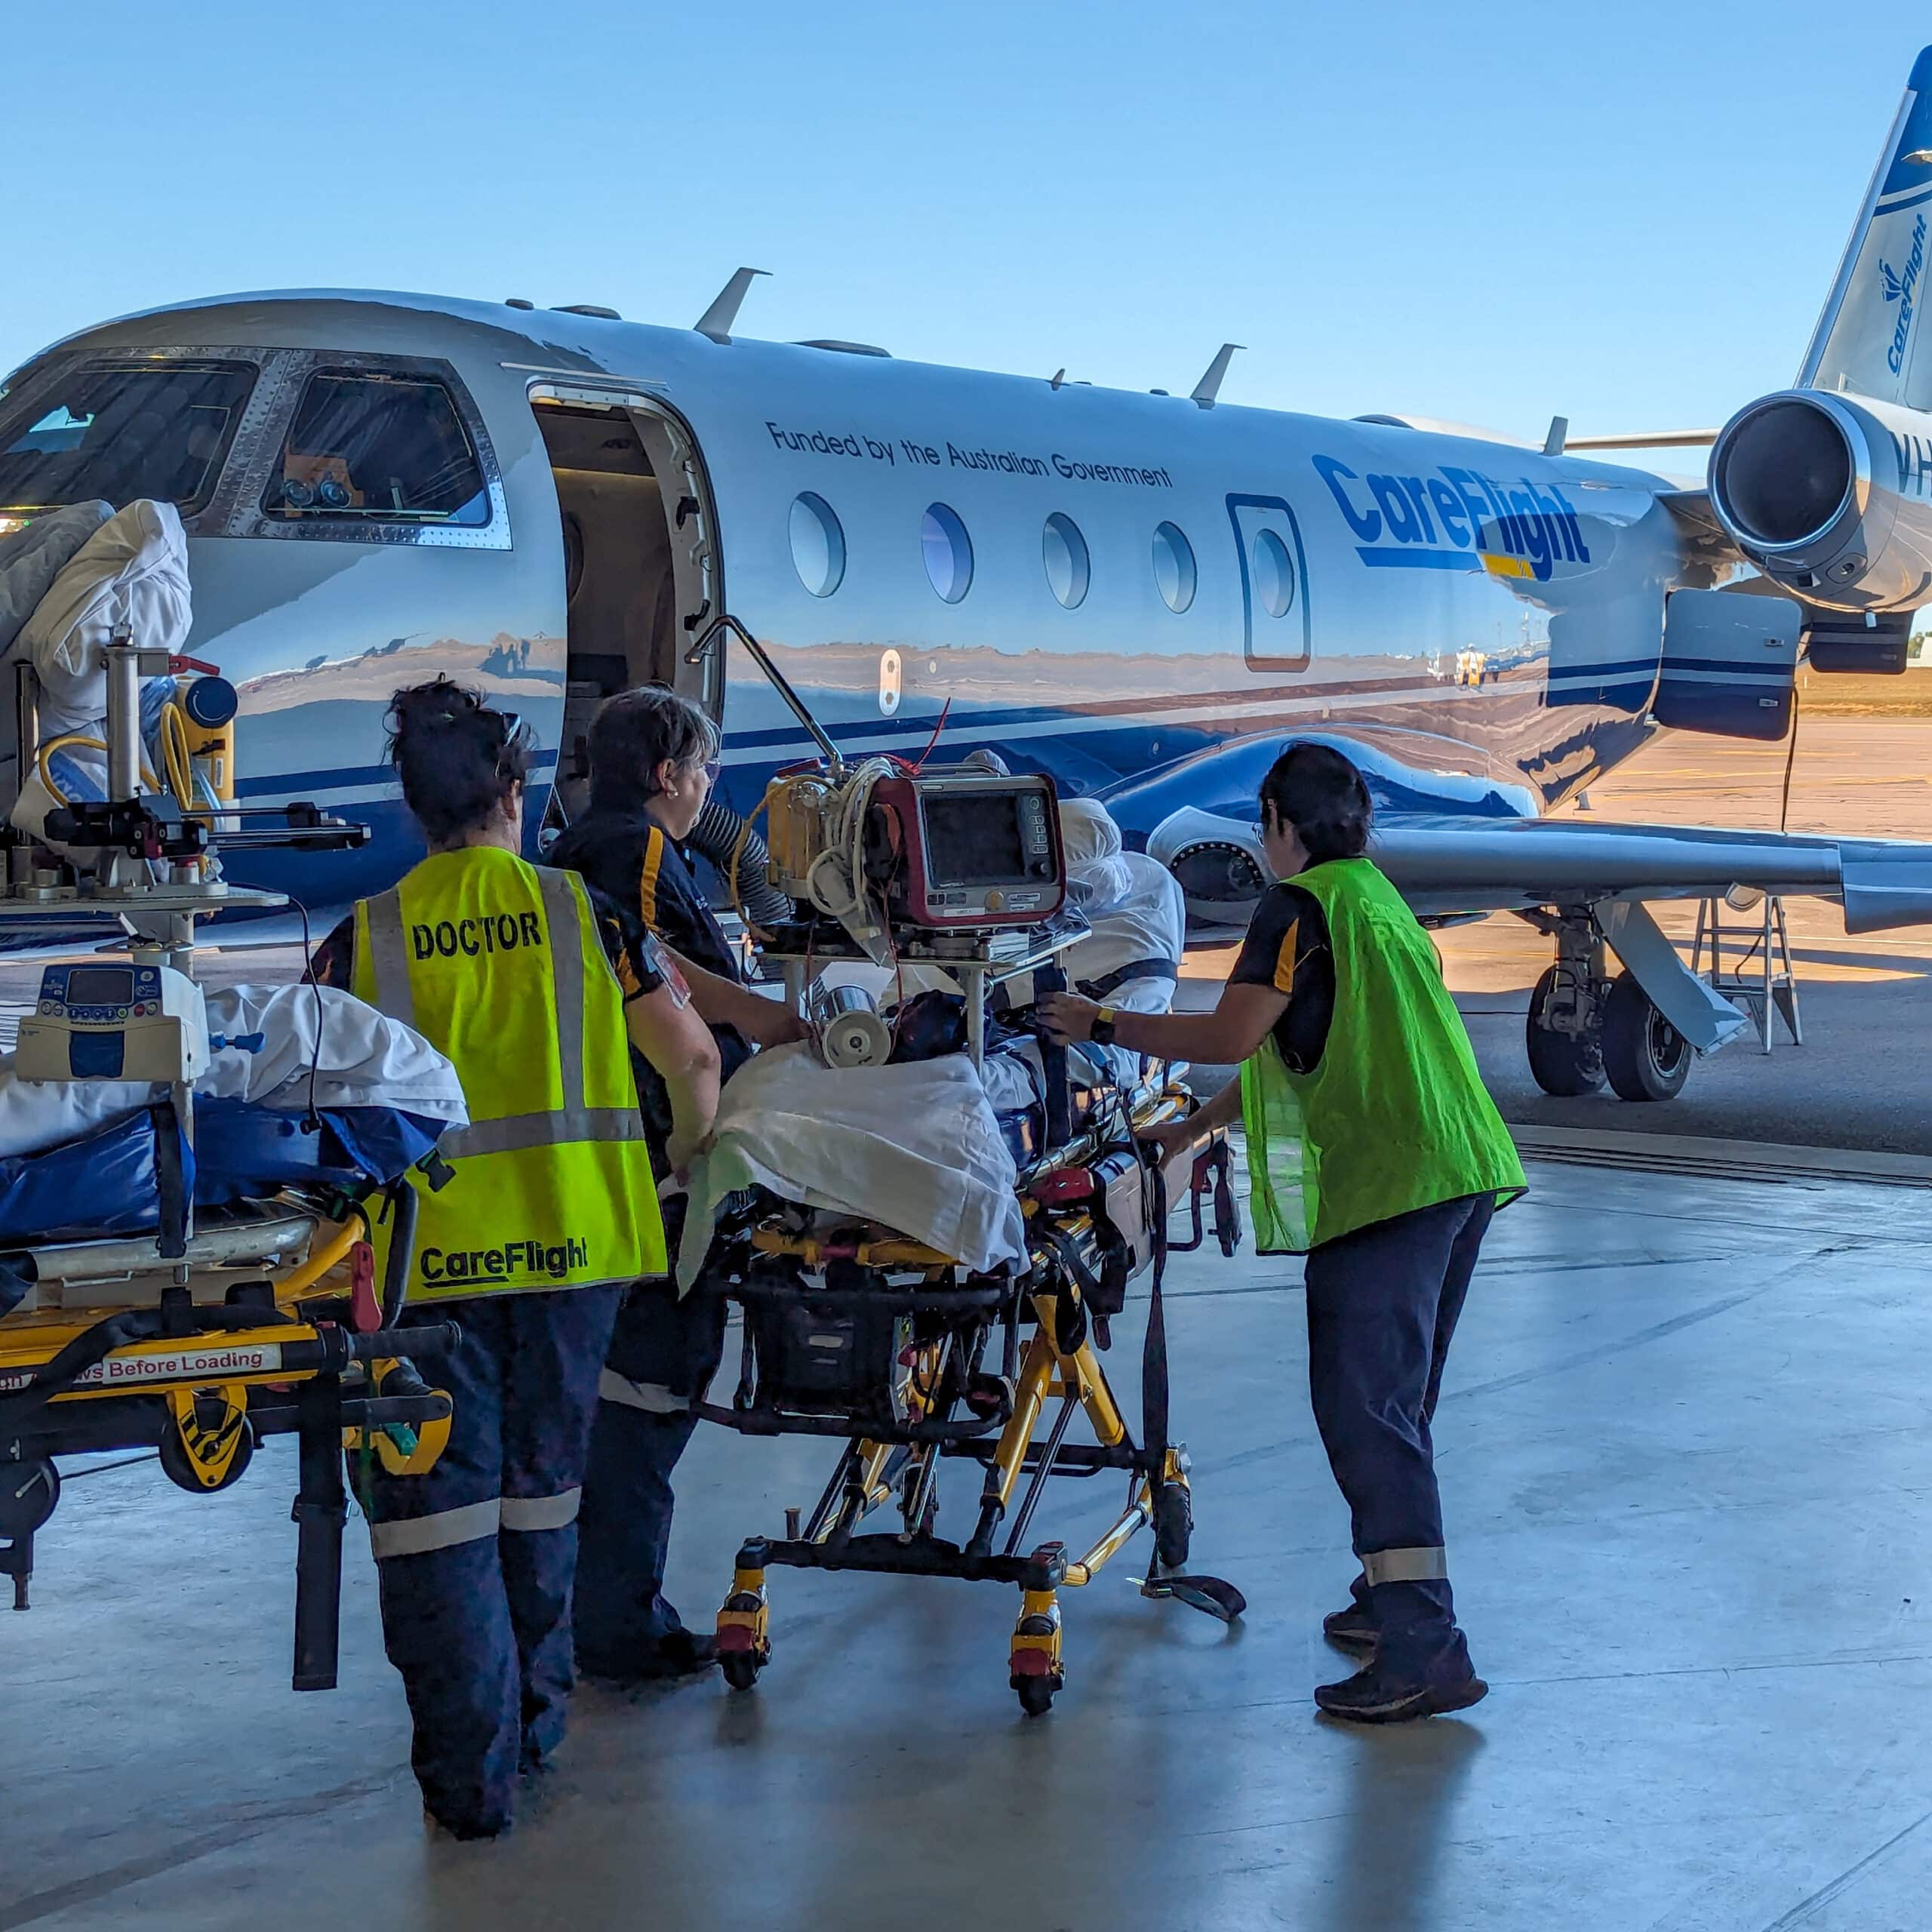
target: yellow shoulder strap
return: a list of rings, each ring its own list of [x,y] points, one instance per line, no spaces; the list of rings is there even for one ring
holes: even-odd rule
[[[654,825],[649,829],[641,870],[639,887],[639,912],[644,924],[654,933],[658,924],[656,894],[664,845],[664,834]]]

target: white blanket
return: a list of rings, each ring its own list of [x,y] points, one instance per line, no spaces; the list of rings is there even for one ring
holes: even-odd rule
[[[979,1079],[963,1055],[884,1068],[827,1070],[802,1044],[760,1052],[723,1090],[711,1152],[696,1164],[677,1271],[681,1289],[691,1287],[709,1246],[719,1206],[731,1192],[761,1184],[786,1200],[877,1222],[982,1272],[1020,1263],[1025,1254],[1024,1222],[1015,1191],[1017,1173]]]
[[[338,989],[294,986],[223,988],[206,995],[211,1034],[229,1038],[263,1034],[259,1052],[229,1046],[217,1051],[195,1092],[203,1098],[236,1098],[291,1111],[306,1107],[319,993],[323,1029],[314,1100],[321,1108],[393,1107],[459,1127],[469,1121],[466,1106],[454,1066],[411,1029]],[[0,1056],[0,1158],[41,1152],[95,1131],[167,1097],[163,1084],[131,1081],[30,1081],[16,1078],[11,1056]]]
[[[192,614],[185,536],[178,512],[172,504],[138,499],[109,518],[82,543],[58,574],[20,632],[19,650],[32,657],[42,688],[42,733],[46,736],[85,728],[104,717],[106,711],[105,649],[113,633],[125,626],[144,649],[179,651],[190,628]]]

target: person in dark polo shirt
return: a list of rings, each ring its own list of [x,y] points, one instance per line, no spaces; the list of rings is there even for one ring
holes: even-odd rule
[[[691,1404],[702,1398],[721,1355],[724,1303],[703,1278],[681,1299],[673,1282],[640,1281],[620,1309],[601,1387],[580,1518],[575,1623],[577,1661],[586,1674],[631,1682],[702,1672],[714,1662],[712,1638],[686,1629],[663,1590],[674,1500],[670,1476],[696,1426]],[[796,1016],[751,989],[681,848],[703,810],[716,774],[717,730],[700,708],[666,688],[647,685],[615,694],[601,707],[590,731],[591,807],[551,848],[550,863],[581,873],[595,888],[641,921],[681,971],[697,1010],[712,1028],[726,1080],[756,1049],[804,1037]],[[655,1148],[669,1095],[651,1068],[635,1065],[640,1103]],[[664,1202],[667,1237],[674,1254],[683,1222],[684,1195],[672,1192]]]

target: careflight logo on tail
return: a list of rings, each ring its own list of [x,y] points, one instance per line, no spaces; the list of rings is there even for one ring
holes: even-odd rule
[[[1560,562],[1588,564],[1591,560],[1575,509],[1558,488],[1524,478],[1499,481],[1474,469],[1449,466],[1417,475],[1357,472],[1336,458],[1316,454],[1312,462],[1358,540],[1358,555],[1368,567],[1459,570],[1546,581]]]
[[[1924,269],[1927,229],[1926,216],[1921,212],[1915,221],[1910,248],[1903,269],[1895,269],[1881,258],[1878,263],[1886,303],[1898,303],[1900,308],[1886,360],[1888,368],[1894,375],[1901,374],[1915,310],[1915,290]]]

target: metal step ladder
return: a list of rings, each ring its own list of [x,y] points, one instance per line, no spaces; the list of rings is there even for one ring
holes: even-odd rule
[[[1774,1014],[1781,1017],[1795,1046],[1804,1044],[1798,989],[1782,897],[1766,894],[1754,906],[1740,906],[1729,897],[1711,897],[1701,901],[1690,969],[1714,990],[1748,1014],[1758,1032],[1763,1054],[1774,1051]]]

